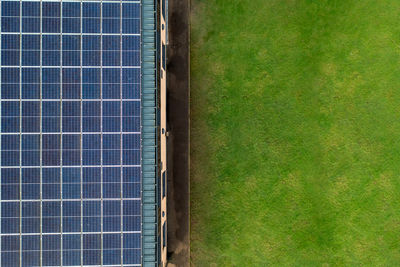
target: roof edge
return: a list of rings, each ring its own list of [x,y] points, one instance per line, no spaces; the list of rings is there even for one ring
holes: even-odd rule
[[[141,142],[142,152],[141,156],[142,174],[142,266],[156,266],[157,262],[157,213],[156,184],[157,166],[156,160],[157,152],[156,148],[157,140],[157,127],[156,116],[157,112],[156,99],[157,92],[156,83],[156,49],[155,45],[156,35],[156,8],[154,0],[141,0],[141,61],[142,65],[141,82]]]

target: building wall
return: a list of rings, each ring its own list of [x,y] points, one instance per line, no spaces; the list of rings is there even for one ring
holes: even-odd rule
[[[161,266],[166,266],[167,258],[167,219],[167,179],[167,135],[166,112],[166,56],[167,34],[167,0],[160,0],[160,46],[159,50],[161,54],[160,61],[160,86],[159,90],[160,98],[160,159],[161,163],[160,178],[160,183],[161,188],[160,192],[161,206],[160,208],[161,212],[161,260]]]

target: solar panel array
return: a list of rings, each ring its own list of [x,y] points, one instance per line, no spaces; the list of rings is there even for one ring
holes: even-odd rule
[[[141,240],[140,83],[140,1],[35,1],[1,1],[1,96],[1,160],[1,193],[0,197],[1,219],[1,266],[138,266],[141,262]]]

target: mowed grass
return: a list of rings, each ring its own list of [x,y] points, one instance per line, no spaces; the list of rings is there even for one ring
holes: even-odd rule
[[[191,75],[191,260],[193,266],[400,266],[400,1],[396,0],[318,0],[192,0]]]

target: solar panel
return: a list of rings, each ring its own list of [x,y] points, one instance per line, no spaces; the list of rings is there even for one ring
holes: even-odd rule
[[[141,237],[140,86],[140,2],[123,0],[39,1],[1,1],[1,78],[0,106],[1,128],[0,137],[1,153],[0,166],[1,183],[0,210],[1,266],[139,266],[141,262]]]

